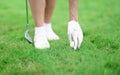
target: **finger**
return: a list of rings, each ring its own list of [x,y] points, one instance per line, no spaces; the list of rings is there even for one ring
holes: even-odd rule
[[[79,35],[77,39],[78,41],[78,46],[77,47],[79,48],[81,44],[81,37]]]
[[[74,43],[72,38],[72,34],[69,33],[68,35],[70,46],[72,48],[74,48]]]
[[[77,48],[78,40],[77,42],[77,37],[76,33],[73,34],[74,46],[74,50],[78,49]]]

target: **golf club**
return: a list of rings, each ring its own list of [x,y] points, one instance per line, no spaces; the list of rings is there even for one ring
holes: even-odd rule
[[[33,42],[30,36],[29,31],[30,33],[30,28],[28,16],[28,1],[26,0],[26,22],[27,22],[26,26],[25,37],[27,41],[31,44],[33,43]]]

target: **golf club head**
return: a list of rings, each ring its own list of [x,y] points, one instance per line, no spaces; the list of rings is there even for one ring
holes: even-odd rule
[[[30,44],[33,43],[33,42],[29,34],[29,24],[26,25],[25,37],[26,39]]]

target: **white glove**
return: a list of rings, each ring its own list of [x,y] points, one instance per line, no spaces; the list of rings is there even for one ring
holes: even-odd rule
[[[78,22],[77,22],[73,20],[73,21],[68,22],[68,35],[70,43],[70,47],[71,47],[75,50],[80,47],[81,44],[83,40],[83,33],[81,28]]]

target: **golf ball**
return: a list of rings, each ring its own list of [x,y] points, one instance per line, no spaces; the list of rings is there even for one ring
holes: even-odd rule
[[[74,42],[70,42],[70,47],[74,48]]]

